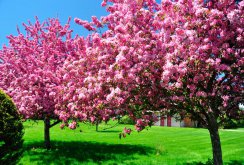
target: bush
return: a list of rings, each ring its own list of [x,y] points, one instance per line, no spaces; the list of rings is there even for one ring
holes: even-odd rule
[[[242,119],[237,122],[237,126],[240,128],[244,128],[244,119]]]
[[[244,128],[244,120],[243,119],[237,120],[231,119],[226,121],[222,124],[222,127],[225,129],[233,129],[240,128]]]
[[[229,120],[224,122],[223,124],[223,128],[226,129],[234,129],[238,127],[237,122],[236,120],[231,119]]]
[[[119,123],[122,124],[129,124],[134,125],[135,123],[135,121],[131,119],[127,114],[126,116],[124,116],[120,119]]]
[[[15,106],[10,97],[0,90],[0,164],[16,164],[20,157],[22,153],[22,149],[23,139],[22,141],[23,133],[23,126],[19,115]]]

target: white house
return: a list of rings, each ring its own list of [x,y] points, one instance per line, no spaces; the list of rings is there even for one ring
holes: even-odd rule
[[[192,121],[189,117],[184,118],[182,121],[176,119],[176,116],[164,116],[158,115],[158,121],[153,125],[157,126],[161,126],[174,127],[196,127],[196,122]]]

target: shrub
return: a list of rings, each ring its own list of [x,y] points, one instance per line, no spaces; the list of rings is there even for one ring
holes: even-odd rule
[[[120,119],[119,123],[122,124],[129,124],[134,125],[135,123],[135,121],[131,119],[127,114],[126,116],[124,116]]]
[[[10,97],[0,90],[0,164],[16,164],[20,157],[22,153],[22,149],[23,139],[22,141],[23,133],[23,127],[20,116],[19,115],[15,106]]]
[[[232,119],[229,120],[224,122],[223,124],[223,128],[226,129],[233,129],[237,128],[237,121]]]
[[[228,120],[223,123],[222,126],[224,129],[231,129],[240,128],[244,128],[244,120],[242,119],[238,120],[230,119],[232,120]]]
[[[237,124],[238,128],[244,128],[244,119],[243,118],[239,120],[238,119]]]

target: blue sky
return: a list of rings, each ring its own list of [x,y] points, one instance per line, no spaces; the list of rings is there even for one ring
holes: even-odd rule
[[[3,45],[8,43],[6,36],[11,35],[9,34],[17,35],[16,26],[22,27],[22,23],[27,23],[28,19],[33,23],[36,15],[42,21],[48,18],[58,17],[64,25],[67,21],[70,15],[72,19],[71,24],[71,29],[73,29],[75,34],[87,35],[89,33],[85,29],[80,26],[75,24],[73,20],[76,17],[87,20],[91,20],[91,16],[96,15],[99,19],[101,15],[102,16],[106,15],[106,10],[101,5],[102,0],[0,0],[0,49]],[[20,31],[24,32],[23,30]]]

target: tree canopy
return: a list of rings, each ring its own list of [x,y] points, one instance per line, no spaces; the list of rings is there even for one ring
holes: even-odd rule
[[[220,141],[218,131],[219,124],[228,118],[243,118],[243,111],[239,110],[238,105],[244,102],[243,91],[244,40],[243,35],[244,19],[243,15],[244,1],[237,3],[233,0],[210,1],[198,0],[180,0],[176,1],[164,0],[159,4],[154,0],[104,0],[101,5],[107,8],[108,14],[100,19],[94,16],[90,22],[75,17],[75,22],[93,33],[87,37],[76,36],[72,38],[71,33],[68,29],[69,25],[61,26],[57,19],[51,19],[48,23],[40,24],[38,19],[34,25],[26,26],[27,37],[20,33],[17,37],[9,36],[10,46],[0,51],[0,55],[4,62],[1,66],[1,79],[0,86],[12,96],[20,110],[27,117],[39,117],[44,114],[53,115],[64,122],[63,126],[67,125],[72,129],[76,128],[77,121],[91,121],[102,120],[107,121],[117,115],[127,114],[136,121],[136,129],[139,131],[152,124],[155,120],[154,111],[160,111],[166,114],[178,114],[182,117],[189,116],[193,119],[198,121],[209,130],[212,142],[215,164],[222,164],[222,159]],[[106,29],[103,33],[99,33],[100,28]]]

